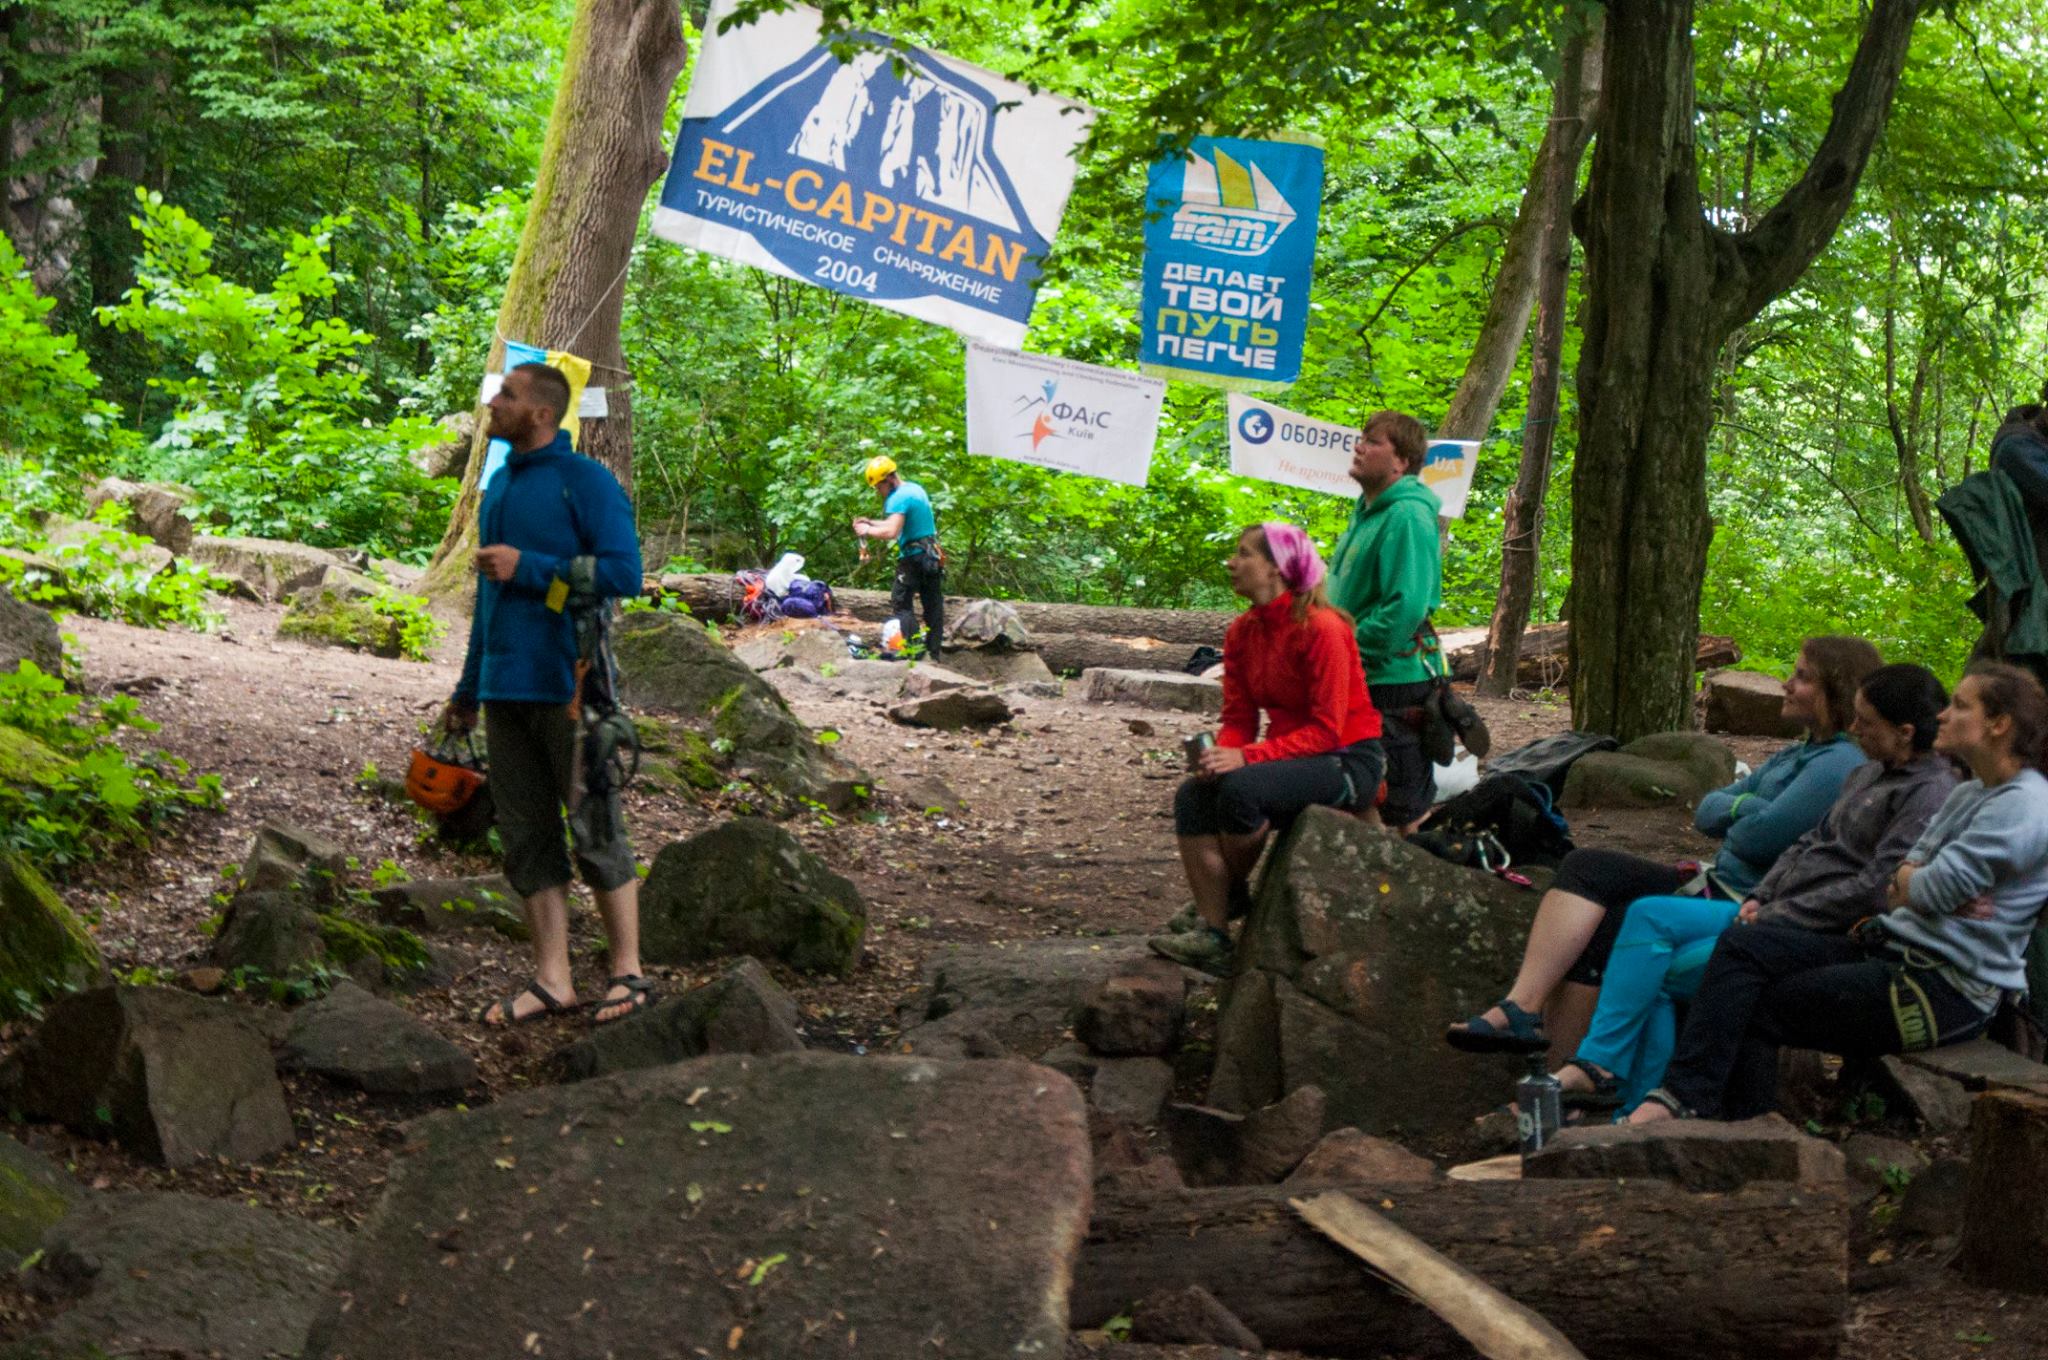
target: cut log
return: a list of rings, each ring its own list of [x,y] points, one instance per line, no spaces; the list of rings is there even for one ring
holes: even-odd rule
[[[1150,638],[1105,637],[1082,634],[1042,634],[1034,638],[1042,658],[1054,672],[1076,674],[1089,669],[1152,670],[1180,672],[1194,651],[1194,644],[1164,642]]]
[[[2041,1265],[2048,1250],[2048,1097],[2028,1091],[1993,1090],[1975,1098],[1971,1120],[1971,1151],[1959,1258],[1964,1274],[1973,1282],[1993,1288],[2048,1294],[2048,1276]]]
[[[1535,624],[1525,631],[1521,640],[1516,682],[1519,687],[1559,686],[1569,680],[1569,622]],[[1485,664],[1486,628],[1445,630],[1439,635],[1453,679],[1474,681]],[[1702,633],[1697,641],[1695,669],[1708,670],[1732,665],[1741,658],[1741,647],[1730,637]]]
[[[1347,1195],[1329,1192],[1291,1202],[1303,1219],[1407,1291],[1457,1330],[1488,1360],[1585,1360],[1581,1353],[1550,1323]]]
[[[1221,646],[1224,632],[1237,611],[1131,608],[1005,600],[1032,634],[1086,634],[1125,638],[1148,638],[1181,645],[1183,658],[1196,645]],[[662,588],[680,596],[700,620],[722,621],[732,616],[740,599],[729,574],[687,574],[662,577]],[[835,587],[834,596],[841,610],[865,621],[880,622],[893,613],[888,592]],[[947,597],[948,613],[964,607],[970,597]]]
[[[1726,1194],[1693,1194],[1662,1182],[1445,1182],[1340,1188],[1561,1328],[1588,1357],[1632,1360],[1647,1353],[1717,1360],[1832,1356],[1842,1340],[1846,1287],[1846,1200],[1840,1188],[1758,1183]],[[1437,1316],[1377,1278],[1295,1215],[1285,1187],[1229,1187],[1098,1202],[1074,1277],[1070,1320],[1075,1327],[1099,1326],[1141,1297],[1194,1284],[1206,1287],[1272,1348],[1335,1356],[1470,1357],[1470,1345]]]

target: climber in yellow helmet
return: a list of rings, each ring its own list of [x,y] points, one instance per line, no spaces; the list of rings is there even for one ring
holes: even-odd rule
[[[868,484],[884,499],[882,519],[859,517],[852,522],[857,539],[895,540],[898,548],[891,598],[897,621],[906,641],[915,635],[914,602],[922,604],[925,627],[924,645],[929,656],[940,653],[944,615],[943,556],[938,540],[934,511],[928,494],[919,484],[902,479],[893,460],[881,455],[866,462],[863,475]],[[860,543],[860,560],[868,560],[867,543]]]

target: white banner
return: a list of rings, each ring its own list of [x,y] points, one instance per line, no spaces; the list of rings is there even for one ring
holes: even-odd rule
[[[1437,495],[1442,504],[1441,515],[1447,519],[1461,518],[1465,512],[1477,461],[1480,441],[1435,440],[1430,443],[1421,478]]]
[[[1228,393],[1231,463],[1234,474],[1356,500],[1360,488],[1349,472],[1360,432],[1359,427],[1310,418],[1235,391]]]
[[[1035,92],[970,64],[863,30],[850,35],[862,43],[844,63],[820,42],[819,11],[798,4],[721,32],[735,0],[717,0],[710,9],[653,230],[671,241],[855,296],[1001,345],[1022,346],[1044,257],[1049,252],[1078,167],[1073,156],[1095,113],[1072,100]]]
[[[1133,373],[969,342],[966,359],[967,443],[968,452],[1139,486],[1147,483],[1166,383]]]

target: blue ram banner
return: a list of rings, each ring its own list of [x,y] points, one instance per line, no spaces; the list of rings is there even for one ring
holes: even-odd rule
[[[667,239],[851,295],[1011,348],[1021,348],[1040,273],[1075,176],[1074,154],[1093,113],[1067,100],[1032,92],[976,67],[872,33],[854,33],[851,59],[843,62],[819,41],[819,13],[799,5],[720,32],[733,0],[721,0],[712,7],[653,229]]]
[[[1148,187],[1140,364],[1145,371],[1188,381],[1237,388],[1289,384],[1299,375],[1307,317],[1323,172],[1322,147],[1304,142],[1253,140],[1198,135],[1185,155],[1153,163]]]

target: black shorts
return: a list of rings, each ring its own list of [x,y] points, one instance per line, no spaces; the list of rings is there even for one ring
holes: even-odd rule
[[[1674,894],[1698,875],[1695,871],[1621,852],[1601,849],[1575,849],[1560,864],[1550,890],[1569,893],[1592,901],[1604,908],[1605,914],[1589,945],[1565,976],[1570,981],[1598,987],[1630,903],[1642,897]]]
[[[1176,835],[1184,836],[1226,834],[1247,835],[1269,824],[1283,828],[1309,806],[1370,806],[1384,769],[1384,757],[1378,740],[1369,739],[1327,754],[1288,760],[1252,763],[1218,777],[1192,777],[1182,781],[1175,798]]]
[[[564,704],[493,701],[485,705],[485,730],[489,786],[495,807],[508,881],[523,899],[542,889],[567,885],[571,879],[570,828],[565,826],[563,801],[574,756],[575,727]],[[625,885],[638,875],[631,843],[622,831],[604,845],[575,844],[574,867],[592,888],[608,891]],[[616,806],[612,807],[610,825],[621,827]]]

